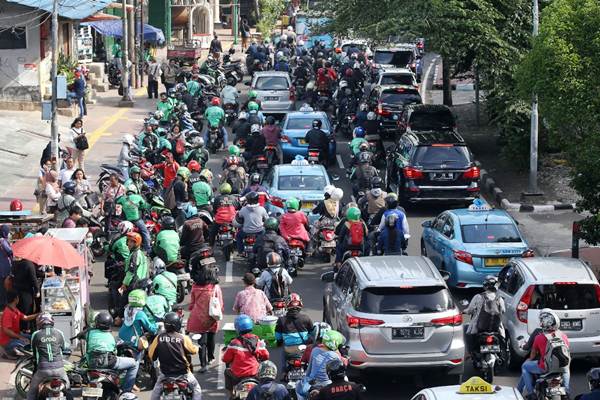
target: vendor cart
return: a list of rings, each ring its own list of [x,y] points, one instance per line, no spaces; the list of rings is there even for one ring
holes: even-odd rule
[[[83,315],[82,306],[77,295],[72,292],[68,280],[63,276],[53,276],[45,279],[41,288],[41,311],[52,314],[54,321],[54,327],[62,332],[67,340],[71,337],[74,337],[83,330]],[[73,345],[77,345],[76,341]]]
[[[23,211],[0,211],[0,224],[7,224],[11,226],[12,236],[15,240],[23,238],[29,231],[34,233],[43,227],[48,227],[50,222],[54,220],[54,214],[33,214],[28,210]]]
[[[167,53],[167,59],[170,60],[172,59],[181,61],[186,64],[192,65],[198,63],[200,59],[201,55],[201,47],[197,46],[187,45],[183,45],[181,46],[173,46],[172,48],[168,48]]]

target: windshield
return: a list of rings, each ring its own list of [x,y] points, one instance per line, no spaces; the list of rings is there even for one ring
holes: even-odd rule
[[[441,168],[450,168],[463,169],[469,167],[470,163],[470,156],[466,146],[456,146],[450,145],[448,146],[419,146],[416,150],[413,159],[416,166],[427,168],[440,168],[441,165],[445,165]]]
[[[411,50],[395,51],[387,51],[377,50],[374,55],[373,61],[377,64],[382,64],[393,65],[399,67],[404,67],[411,63],[413,58],[413,53]]]
[[[450,111],[440,111],[436,112],[413,112],[410,117],[410,125],[413,130],[444,130],[451,129],[454,125],[454,118]]]
[[[299,191],[297,190],[312,191],[322,191],[326,185],[326,181],[324,176],[314,175],[294,175],[292,176],[279,176],[278,183],[278,190],[292,190]]]
[[[440,286],[428,287],[402,288],[395,287],[367,288],[362,291],[360,299],[360,303],[357,307],[358,311],[362,312],[380,314],[405,314],[443,312],[454,307],[452,299],[447,289]]]
[[[382,93],[380,99],[382,104],[398,105],[417,104],[422,104],[421,97],[417,90],[408,89],[404,89],[401,91],[386,91]]]
[[[348,50],[352,48],[356,48],[360,50],[361,51],[365,51],[366,49],[366,44],[348,43],[350,44],[345,44],[341,47],[342,51],[348,53]]]
[[[472,225],[464,225],[461,227],[463,240],[464,243],[509,243],[520,242],[522,241],[518,232],[515,226],[511,224],[474,224]]]
[[[599,298],[596,294],[596,287],[592,284],[577,284],[574,282],[567,282],[563,284],[545,285],[536,285],[531,298],[529,309],[539,309],[548,308],[556,310],[574,310],[600,308]]]
[[[405,74],[386,74],[382,76],[380,84],[383,85],[413,85],[414,81],[413,80],[412,74],[408,74],[404,73]]]
[[[294,130],[310,130],[312,127],[312,123],[315,118],[289,118],[286,124],[285,129]],[[328,122],[322,118],[318,118],[322,123],[322,129],[326,131],[328,130]]]
[[[289,84],[288,86],[288,81],[285,77],[279,76],[275,76],[271,77],[258,77],[255,86],[255,90],[288,90]]]

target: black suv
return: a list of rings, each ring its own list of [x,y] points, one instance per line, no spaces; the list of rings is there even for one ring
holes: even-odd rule
[[[432,131],[428,132],[413,132],[404,134],[399,140],[397,145],[387,150],[386,179],[388,190],[398,193],[400,199],[403,203],[436,202],[450,202],[471,203],[479,193],[479,181],[480,173],[479,168],[474,165],[472,155],[463,139],[458,133],[451,131]]]
[[[373,88],[368,98],[369,107],[377,113],[377,118],[380,123],[382,134],[391,135],[395,135],[398,130],[398,123],[401,114],[405,107],[410,104],[421,104],[422,100],[418,90],[413,86],[380,85]]]
[[[399,118],[398,125],[398,129],[400,134],[418,132],[441,131],[456,131],[456,120],[451,110],[446,105],[436,105],[414,104],[405,107]]]

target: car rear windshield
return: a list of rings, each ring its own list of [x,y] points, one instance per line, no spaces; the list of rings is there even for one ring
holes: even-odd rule
[[[326,184],[325,176],[313,175],[292,175],[290,176],[279,176],[278,183],[278,190],[302,190],[306,191],[308,190],[312,191],[315,190],[319,191],[323,190]]]
[[[286,124],[285,129],[296,130],[310,130],[312,127],[312,123],[315,118],[290,118]],[[322,123],[322,128],[326,128],[329,126],[326,120],[320,119]]]
[[[416,111],[411,114],[409,124],[413,130],[444,130],[453,128],[454,124],[454,118],[450,111],[442,111],[426,112]]]
[[[470,164],[470,156],[466,146],[443,145],[445,146],[418,146],[413,157],[413,161],[415,165],[425,168],[437,168],[462,169],[467,168]],[[441,166],[445,164],[445,168]]]
[[[471,225],[463,225],[461,228],[462,232],[463,242],[468,243],[502,243],[521,242],[521,239],[515,226],[511,224],[473,224]]]
[[[365,51],[367,47],[365,44],[355,44],[351,43],[349,44],[345,44],[341,47],[342,51],[347,53],[348,51],[349,50],[354,47],[355,48],[359,49],[361,51]]]
[[[403,89],[399,90],[394,90],[384,91],[381,95],[380,100],[382,104],[396,105],[419,104],[422,102],[421,97],[418,91],[413,89]]]
[[[399,67],[404,67],[412,62],[413,54],[412,50],[396,51],[383,51],[379,50],[375,52],[373,61],[377,64],[382,64],[393,65]]]
[[[532,295],[530,308],[535,309],[539,309],[548,308],[558,310],[580,310],[585,309],[600,308],[600,304],[595,285],[591,284],[577,284],[573,282],[565,282],[552,285],[536,285]]]
[[[384,85],[410,85],[414,84],[412,75],[404,73],[405,74],[386,74],[382,76],[380,84]]]
[[[361,293],[359,303],[356,308],[360,312],[379,314],[400,314],[431,313],[446,311],[454,307],[453,301],[447,289],[441,286],[434,286],[432,287],[413,287],[409,288],[389,287],[366,288]]]
[[[258,77],[255,86],[255,90],[286,90],[289,88],[288,81],[285,77],[279,76],[275,76],[271,77]]]

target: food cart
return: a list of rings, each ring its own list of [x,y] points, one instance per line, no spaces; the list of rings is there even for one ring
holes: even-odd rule
[[[34,214],[29,210],[24,210],[22,211],[0,211],[0,224],[7,224],[11,226],[12,236],[13,239],[21,239],[29,232],[35,232],[44,226],[48,227],[50,222],[54,219],[54,214]]]

